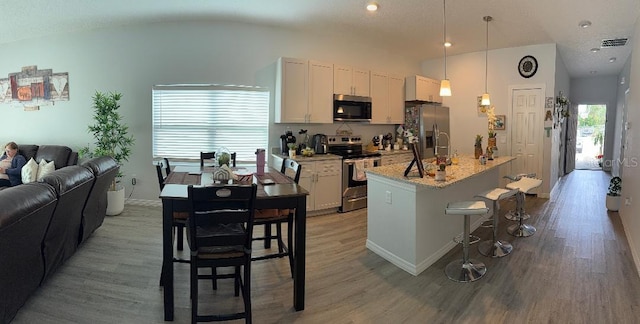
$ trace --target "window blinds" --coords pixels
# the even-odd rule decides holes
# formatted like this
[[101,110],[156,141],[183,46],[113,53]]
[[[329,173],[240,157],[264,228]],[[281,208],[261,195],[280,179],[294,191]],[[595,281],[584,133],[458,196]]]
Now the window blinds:
[[198,159],[201,151],[219,151],[222,147],[237,154],[237,161],[255,161],[255,152],[257,148],[268,148],[268,127],[269,93],[267,89],[254,87],[209,85],[155,85],[152,90],[152,117],[153,121],[152,138],[153,158]]

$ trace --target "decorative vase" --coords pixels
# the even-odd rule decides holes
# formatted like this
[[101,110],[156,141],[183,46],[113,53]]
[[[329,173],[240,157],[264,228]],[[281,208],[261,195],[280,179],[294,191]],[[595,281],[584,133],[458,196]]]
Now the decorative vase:
[[496,137],[489,137],[488,140],[488,147],[492,147],[492,148],[497,146],[496,144],[497,140],[496,142]]
[[125,191],[124,187],[119,187],[116,191],[108,190],[107,193],[107,204],[106,215],[113,216],[118,215],[122,213],[124,209],[125,197]]
[[481,145],[475,145],[475,149],[474,153],[475,159],[477,159],[483,154],[483,150]]
[[621,196],[615,196],[607,195],[606,198],[606,206],[607,210],[612,211],[619,211],[620,201]]

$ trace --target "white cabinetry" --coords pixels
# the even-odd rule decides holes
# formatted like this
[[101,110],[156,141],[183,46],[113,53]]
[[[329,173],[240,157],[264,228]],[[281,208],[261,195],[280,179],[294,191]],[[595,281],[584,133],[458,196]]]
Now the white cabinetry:
[[307,211],[321,210],[331,208],[335,208],[341,206],[341,185],[342,165],[341,160],[298,162],[302,165],[302,169],[299,184],[309,192],[307,199]]
[[370,94],[369,84],[370,80],[370,72],[367,70],[359,69],[347,66],[334,65],[333,85],[335,94],[340,94],[362,96],[369,96]]
[[394,164],[403,163],[407,164],[411,162],[413,158],[413,156],[412,152],[408,151],[407,152],[397,153],[393,154],[383,155],[381,159],[381,165],[385,166],[387,165]]
[[384,73],[372,72],[370,86],[372,101],[372,124],[402,124],[404,121],[404,79],[398,76],[388,75]]
[[332,123],[333,91],[333,64],[292,58],[281,58],[278,60],[275,101],[275,123]]
[[432,79],[417,75],[406,77],[406,101],[423,101],[437,103],[442,103],[442,98],[439,94],[440,84],[439,80]]
[[[342,170],[342,160],[338,159],[332,160],[322,160],[318,161],[295,159],[302,167],[299,185],[306,189],[310,193],[307,197],[307,211],[324,210],[322,209],[336,208],[341,206]],[[283,156],[273,154],[270,166],[278,170],[282,167]]]

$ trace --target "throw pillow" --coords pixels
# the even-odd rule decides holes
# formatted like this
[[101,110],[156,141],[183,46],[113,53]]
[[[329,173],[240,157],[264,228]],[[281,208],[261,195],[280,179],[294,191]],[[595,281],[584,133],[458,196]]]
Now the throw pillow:
[[36,181],[37,177],[38,169],[38,165],[32,157],[23,167],[21,170],[21,173],[22,183],[28,183]]
[[39,164],[37,174],[37,180],[40,181],[43,177],[52,172],[55,170],[55,166],[54,161],[48,162],[45,161],[47,160],[42,159]]

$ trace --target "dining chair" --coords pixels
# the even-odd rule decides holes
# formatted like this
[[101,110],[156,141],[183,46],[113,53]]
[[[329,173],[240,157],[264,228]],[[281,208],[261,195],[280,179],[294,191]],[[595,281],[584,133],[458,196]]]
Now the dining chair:
[[[188,241],[190,249],[190,288],[192,323],[203,321],[215,321],[232,320],[244,318],[246,323],[251,323],[252,318],[251,309],[250,287],[251,279],[251,249],[254,215],[254,205],[257,189],[256,185],[225,184],[203,187],[188,186],[188,207],[189,211],[188,226]],[[209,315],[198,315],[198,279],[234,279],[234,295],[238,296],[241,290],[244,304],[244,312]],[[216,275],[214,271],[211,275],[199,274],[198,269],[204,267],[214,269],[221,267],[234,267],[234,273]]]
[[165,169],[165,173],[167,177],[171,172],[171,169],[170,164],[168,158],[163,158],[162,160],[162,164],[163,162]]
[[[181,251],[183,250],[184,232],[186,225],[186,221],[188,217],[188,212],[184,211],[173,211],[173,227],[177,233],[177,242],[176,244],[177,250]],[[169,174],[163,175],[162,170],[162,166],[160,162],[156,165],[157,176],[160,190],[161,192],[164,187],[164,183],[166,178]],[[165,164],[166,167],[169,164]]]
[[[210,165],[216,165],[215,160],[216,152],[214,151],[212,152],[200,152],[200,166],[204,168],[205,161],[208,160],[212,160]],[[234,153],[230,153],[231,157],[231,167],[236,167],[236,156],[237,156],[236,152],[232,152]]]
[[[254,225],[264,225],[264,236],[258,237],[253,237],[253,241],[267,241],[276,240],[278,245],[278,252],[259,256],[251,258],[254,261],[276,258],[288,257],[290,266],[291,274],[293,278],[293,220],[295,209],[259,209],[255,211],[255,218]],[[281,172],[289,177],[297,184],[300,178],[302,167],[299,163],[292,159],[284,159],[281,168]],[[282,224],[287,223],[287,245],[284,244],[282,233]],[[276,235],[271,234],[272,225],[276,225]],[[269,244],[264,245],[269,246]]]

